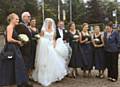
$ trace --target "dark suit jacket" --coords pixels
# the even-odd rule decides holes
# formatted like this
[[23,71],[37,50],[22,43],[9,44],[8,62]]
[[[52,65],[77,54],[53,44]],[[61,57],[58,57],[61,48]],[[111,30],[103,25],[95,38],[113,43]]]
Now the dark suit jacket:
[[[68,36],[68,31],[64,29],[63,32],[63,40],[66,40],[67,42]],[[60,34],[58,29],[56,29],[56,40],[59,38],[61,38]]]
[[30,68],[31,67],[30,63],[31,65],[31,60],[32,58],[31,53],[32,55],[31,51],[32,53],[32,43],[31,45],[32,38],[32,34],[29,29],[28,26],[24,25],[26,24],[22,22],[20,24],[16,26],[16,32],[19,34],[26,34],[29,38],[30,41],[20,48],[25,62],[27,68]]
[[120,37],[118,32],[117,31],[113,31],[111,35],[110,35],[108,39],[107,37],[107,32],[104,33],[104,37],[105,45],[105,50],[109,52],[118,52],[119,51],[120,43]]

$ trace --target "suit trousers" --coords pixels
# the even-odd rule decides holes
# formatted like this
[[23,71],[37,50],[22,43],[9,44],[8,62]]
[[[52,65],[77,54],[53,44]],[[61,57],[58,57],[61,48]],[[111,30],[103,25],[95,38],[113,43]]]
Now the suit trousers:
[[105,53],[106,57],[105,55],[106,59],[106,64],[108,71],[108,77],[109,77],[113,78],[117,80],[118,78],[118,52],[107,52]]

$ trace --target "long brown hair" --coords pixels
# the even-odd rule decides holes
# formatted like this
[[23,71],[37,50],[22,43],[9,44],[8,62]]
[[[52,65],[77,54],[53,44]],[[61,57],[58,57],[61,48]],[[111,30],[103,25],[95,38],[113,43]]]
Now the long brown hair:
[[70,27],[73,25],[71,24],[76,24],[74,22],[70,22],[68,25],[68,28],[70,31]]

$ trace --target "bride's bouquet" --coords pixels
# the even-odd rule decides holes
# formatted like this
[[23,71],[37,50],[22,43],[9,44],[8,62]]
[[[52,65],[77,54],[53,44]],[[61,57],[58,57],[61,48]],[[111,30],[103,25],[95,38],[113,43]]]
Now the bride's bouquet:
[[20,41],[22,41],[23,44],[27,43],[28,41],[29,43],[29,39],[27,35],[25,34],[19,34],[18,37]]

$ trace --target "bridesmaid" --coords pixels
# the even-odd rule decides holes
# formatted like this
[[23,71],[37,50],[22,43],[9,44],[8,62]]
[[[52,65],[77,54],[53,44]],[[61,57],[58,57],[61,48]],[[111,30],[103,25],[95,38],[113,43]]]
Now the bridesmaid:
[[93,67],[93,54],[92,45],[91,36],[88,30],[89,25],[87,24],[89,23],[83,23],[82,30],[80,33],[80,43],[81,47],[82,59],[82,67],[81,67],[83,71],[83,75],[84,77],[89,76],[91,76],[91,70]]
[[104,41],[102,33],[100,31],[100,27],[96,25],[94,28],[94,32],[92,40],[94,48],[94,55],[95,61],[94,59],[95,64],[94,62],[95,66],[95,69],[99,70],[99,74],[95,76],[99,78],[104,78],[105,62],[104,51]]
[[22,44],[21,41],[18,40],[18,35],[15,30],[15,26],[18,25],[19,21],[19,19],[18,15],[17,15],[14,13],[13,13],[9,15],[7,19],[8,19],[9,25],[7,26],[6,35],[6,49],[4,50],[9,51],[10,51],[14,53],[14,55],[13,59],[9,60],[9,59],[0,60],[0,86],[6,86],[13,85],[17,85],[17,87],[32,87],[32,85],[28,84],[28,79],[25,66],[23,58],[21,52],[19,48]]
[[75,79],[77,77],[75,76],[79,73],[77,73],[77,68],[80,68],[80,63],[81,65],[80,60],[78,55],[79,47],[79,42],[78,44],[79,40],[79,33],[76,29],[74,21],[73,23],[72,21],[69,25],[69,33],[68,34],[69,38],[69,42],[72,49],[72,53],[69,65],[70,68],[72,68],[72,74]]
[[35,18],[31,18],[30,25],[31,32],[32,36],[32,43],[31,41],[32,45],[32,48],[31,46],[32,51],[31,54],[32,52],[32,57],[31,64],[33,67],[31,68],[34,68],[35,57],[36,51],[37,39],[36,40],[35,35],[39,33],[37,28],[36,27],[36,19]]
[[32,38],[31,45],[31,52],[32,50],[31,55],[31,61],[30,59],[31,63],[30,61],[31,64],[30,65],[32,66],[29,72],[29,79],[32,80],[32,72],[35,67],[34,66],[35,61],[36,49],[37,42],[37,38],[35,38],[35,35],[38,34],[38,29],[36,27],[36,20],[33,16],[33,18],[31,18],[30,22],[30,26],[29,27],[31,31]]

